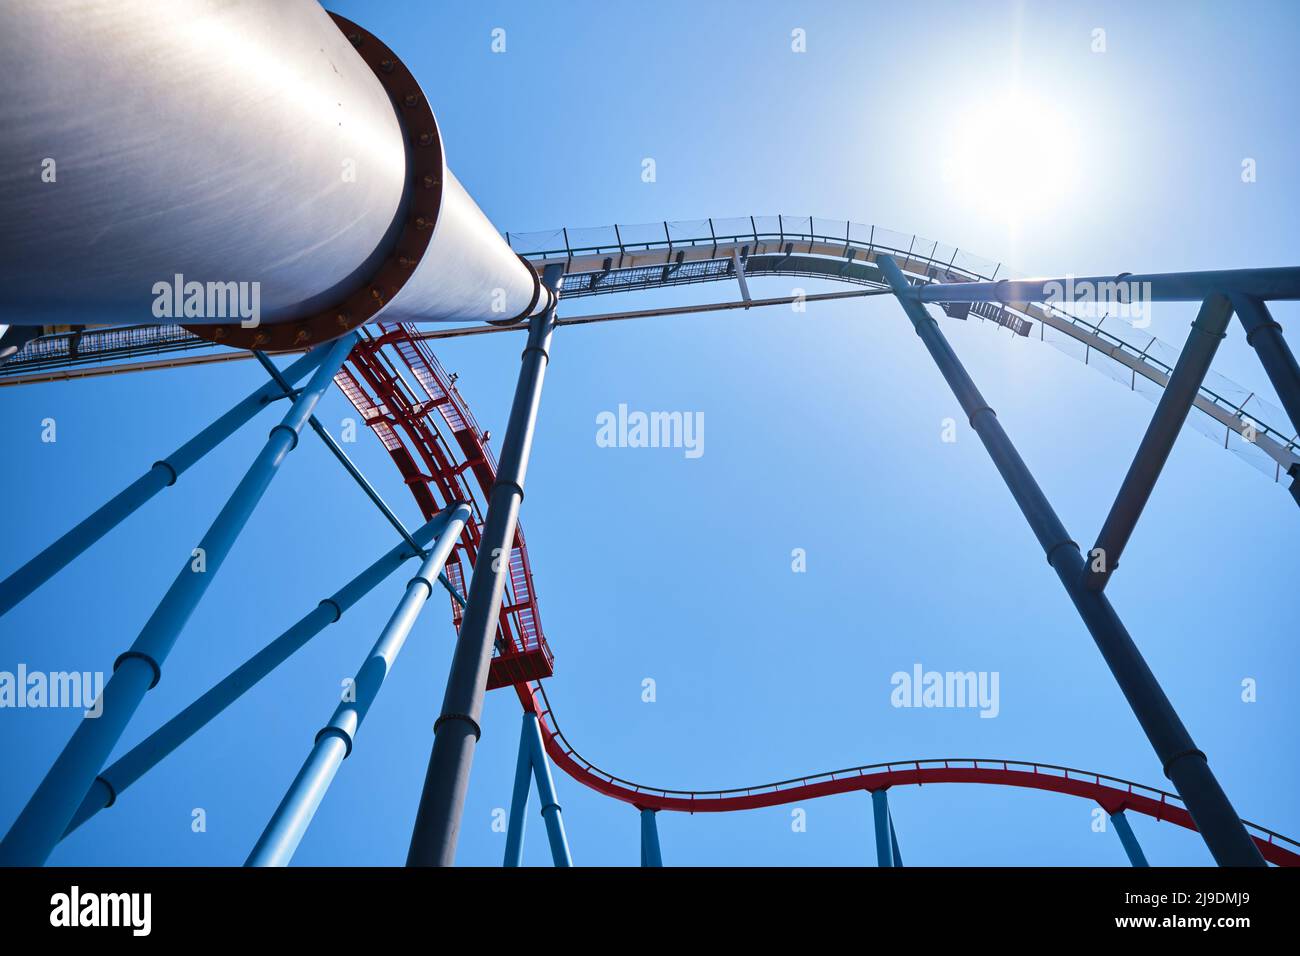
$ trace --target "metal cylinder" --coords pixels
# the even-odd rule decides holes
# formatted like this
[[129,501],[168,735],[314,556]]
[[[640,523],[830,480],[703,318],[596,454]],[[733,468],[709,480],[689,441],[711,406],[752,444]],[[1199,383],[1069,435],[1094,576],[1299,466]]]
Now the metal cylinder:
[[[125,0],[105,6],[62,0],[10,0],[2,16],[0,60],[8,91],[0,108],[0,324],[179,322],[193,328],[228,327],[227,344],[266,348],[320,343],[376,317],[425,321],[521,318],[545,305],[534,271],[518,259],[446,167],[440,135],[423,91],[390,50],[362,29],[306,0]],[[297,338],[280,342],[285,323],[300,323]]]

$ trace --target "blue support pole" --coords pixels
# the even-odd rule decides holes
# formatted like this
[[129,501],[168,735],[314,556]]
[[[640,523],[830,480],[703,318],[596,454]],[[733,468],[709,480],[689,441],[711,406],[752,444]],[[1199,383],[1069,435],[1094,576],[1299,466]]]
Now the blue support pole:
[[902,860],[895,828],[892,819],[892,811],[889,815],[889,824],[893,865],[897,867],[903,867],[904,865]]
[[[6,578],[0,582],[0,616],[4,615],[123,520],[165,488],[175,483],[181,474],[250,420],[262,409],[282,395],[281,389],[271,383],[256,390],[170,455],[154,464],[145,474]],[[287,381],[295,383],[319,364],[323,356],[317,349],[288,366],[282,374]]]
[[643,808],[640,811],[641,837],[641,867],[661,868],[663,864],[657,830],[657,809]]
[[1110,817],[1132,866],[1137,867],[1148,867],[1149,864],[1138,842],[1123,809],[1114,812]]
[[[101,810],[114,804],[122,792],[169,755],[329,625],[335,623],[357,602],[417,553],[404,541],[393,548],[377,561],[214,686],[138,745],[99,774],[69,827],[68,834]],[[426,544],[444,530],[452,510],[445,509],[410,536],[422,554]]]
[[317,734],[312,750],[246,861],[247,866],[287,866],[342,762],[352,751],[356,734],[375,700],[427,599],[433,594],[438,574],[449,556],[471,512],[467,504],[461,503],[453,509],[447,525],[425,558],[417,574],[407,585],[404,595],[354,679],[351,697],[340,702],[327,725]]
[[[308,423],[321,440],[372,502],[401,536],[418,552],[422,552],[400,520],[325,427],[313,415],[308,418]],[[292,388],[267,356],[258,350],[253,354],[286,395],[292,394]],[[444,572],[440,572],[439,579],[452,598],[463,608],[467,601],[452,584]]]
[[549,761],[546,755],[540,729],[540,722],[536,713],[529,711],[523,716],[530,749],[530,760],[538,790],[542,816],[545,823],[554,867],[571,867],[572,863],[552,775]]
[[1086,564],[1077,544],[1073,541],[1004,430],[917,294],[891,256],[878,255],[877,262],[916,331],[985,447],[1106,662],[1155,751],[1167,777],[1171,779],[1219,865],[1262,866],[1266,864],[1209,767],[1205,754],[1199,750],[1103,592],[1088,589],[1084,582]]
[[878,867],[894,867],[892,832],[886,789],[880,789],[871,792],[873,808],[875,838]]
[[42,865],[67,829],[97,775],[147,691],[157,684],[165,659],[285,457],[297,444],[299,433],[355,343],[354,333],[319,348],[326,350],[307,387],[302,390],[282,422],[272,429],[265,446],[199,544],[206,565],[200,574],[188,560],[130,649],[117,658],[113,674],[102,692],[102,711],[99,717],[84,719],[0,845],[0,865]]
[[531,728],[528,720],[529,714],[525,712],[521,729],[513,791],[508,823],[506,848],[503,863],[503,867],[519,867],[522,863],[522,856],[528,798],[530,793],[532,773],[532,755],[530,739]]

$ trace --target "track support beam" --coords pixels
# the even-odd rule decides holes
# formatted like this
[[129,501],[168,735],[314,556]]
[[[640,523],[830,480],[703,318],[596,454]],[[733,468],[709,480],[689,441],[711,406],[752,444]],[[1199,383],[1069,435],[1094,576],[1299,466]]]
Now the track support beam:
[[572,862],[549,761],[545,752],[538,715],[531,711],[524,714],[523,721],[528,739],[533,775],[537,786],[542,815],[546,829],[554,867],[572,867]]
[[521,866],[527,806],[532,780],[536,780],[541,807],[541,812],[546,828],[554,867],[569,867],[573,865],[563,824],[561,809],[558,803],[549,761],[545,752],[538,715],[533,711],[524,712],[507,833],[507,842],[503,866],[516,867]]
[[349,688],[351,692],[340,702],[326,726],[316,736],[312,750],[246,861],[247,866],[287,866],[296,850],[344,759],[351,754],[356,736],[428,598],[433,594],[437,578],[472,511],[463,501],[452,508],[448,522],[425,557],[417,574],[408,582],[405,592]]
[[[341,446],[313,414],[307,422],[323,443],[390,524],[418,555],[424,556],[424,548],[420,546],[373,486],[351,460]],[[255,357],[286,395],[292,397],[293,389],[265,353],[256,350]],[[455,601],[463,608],[466,603],[465,599],[453,586],[444,571],[439,571],[439,580]]]
[[641,867],[658,868],[663,868],[662,856],[657,829],[657,810],[652,808],[640,808],[641,849]]
[[[0,583],[0,616],[5,614],[158,493],[174,484],[185,471],[233,434],[265,407],[281,395],[281,389],[272,383],[253,392],[167,457],[153,464],[151,469]],[[323,356],[319,349],[293,362],[282,374],[287,382],[295,383],[312,370]]]
[[530,742],[530,727],[525,713],[521,729],[512,797],[507,829],[507,838],[503,866],[508,868],[521,866],[525,832],[528,800],[531,788],[532,772],[532,756]]
[[306,615],[139,744],[99,774],[69,827],[69,833],[101,810],[115,803],[121,793],[178,748],[244,694],[330,625],[336,623],[358,601],[386,579],[409,559],[423,554],[425,544],[441,533],[451,515],[451,509],[445,509],[412,534],[420,553],[413,552],[407,543],[399,544]]
[[890,833],[893,865],[896,867],[904,867],[894,825],[892,819],[892,811],[889,818]]
[[1209,767],[1204,753],[1196,746],[1126,629],[1102,592],[1088,590],[1084,584],[1085,560],[990,408],[941,331],[891,256],[881,255],[877,260],[898,300],[985,447],[1092,636],[1157,755],[1167,777],[1173,782],[1218,864],[1228,866],[1264,866],[1263,859]]
[[301,391],[281,423],[273,427],[262,450],[172,584],[130,649],[117,658],[113,674],[102,692],[102,711],[99,717],[84,719],[0,845],[0,865],[41,865],[64,834],[106,760],[144,696],[159,681],[163,663],[285,458],[296,446],[302,428],[355,343],[356,334],[350,334],[318,348],[323,351],[308,385]]
[[[475,748],[481,732],[482,705],[517,521],[554,328],[555,307],[532,317],[495,483],[489,493],[482,538],[471,577],[468,600],[452,662],[440,715],[434,726],[434,741],[408,855],[407,865],[453,866],[459,829]],[[553,291],[557,291],[563,276],[563,264],[547,266],[541,281]]]
[[1090,590],[1102,591],[1119,564],[1120,558],[1191,409],[1232,316],[1233,309],[1226,295],[1213,295],[1204,300],[1142,440],[1099,534],[1094,548],[1089,552],[1086,585]]
[[1130,862],[1133,867],[1149,867],[1147,860],[1138,842],[1124,811],[1121,809],[1110,815],[1112,821]]
[[871,792],[874,822],[875,839],[878,867],[892,867],[896,865],[894,854],[895,840],[888,806],[887,789],[882,788]]
[[[1234,309],[1247,334],[1247,341],[1255,350],[1297,433],[1300,433],[1300,365],[1284,339],[1281,325],[1274,320],[1264,300],[1240,293],[1231,297]],[[1300,473],[1294,465],[1291,472],[1293,479],[1290,491],[1300,504]]]

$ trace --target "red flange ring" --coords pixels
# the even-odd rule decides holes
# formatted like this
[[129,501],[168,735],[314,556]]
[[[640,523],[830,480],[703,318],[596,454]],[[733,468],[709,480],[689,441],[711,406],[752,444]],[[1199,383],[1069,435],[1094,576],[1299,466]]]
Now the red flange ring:
[[238,348],[277,351],[308,348],[336,338],[372,319],[403,287],[426,252],[441,208],[444,158],[440,135],[432,110],[411,72],[383,42],[351,21],[335,13],[329,14],[370,68],[395,105],[404,134],[409,138],[409,204],[402,228],[392,250],[372,276],[333,305],[303,319],[245,328],[238,324],[218,325],[185,325],[186,330],[213,342]]

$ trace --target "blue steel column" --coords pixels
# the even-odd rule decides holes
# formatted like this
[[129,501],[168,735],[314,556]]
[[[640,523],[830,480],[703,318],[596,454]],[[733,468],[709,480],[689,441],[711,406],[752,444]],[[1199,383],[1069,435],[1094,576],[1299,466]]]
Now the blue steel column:
[[[1214,295],[1205,299],[1133,459],[1089,556],[1085,585],[1092,590],[1103,589],[1120,562],[1120,558],[1191,409],[1234,311],[1226,296]],[[1094,560],[1100,562],[1103,570],[1093,571]]]
[[[482,706],[520,504],[555,323],[554,307],[532,317],[495,482],[491,489],[481,542],[473,569],[465,613],[455,649],[440,715],[434,725],[434,740],[406,864],[453,866],[461,817],[475,748],[479,737]],[[562,278],[563,264],[547,266],[541,279],[548,289],[557,290]]]
[[1121,808],[1110,816],[1132,866],[1137,867],[1148,867],[1149,865],[1124,812]]
[[875,839],[877,855],[878,867],[894,867],[891,826],[887,795],[887,790],[882,788],[871,792],[873,808]]
[[889,824],[893,865],[900,868],[904,865],[902,861],[895,829],[892,819],[892,811],[889,815]]
[[547,831],[554,867],[571,867],[572,863],[549,761],[546,755],[540,729],[539,718],[535,712],[528,712],[523,716],[528,738],[532,768],[538,789],[542,815]]
[[265,446],[199,544],[206,557],[206,573],[196,573],[188,560],[130,649],[118,657],[113,674],[102,692],[102,712],[98,718],[85,718],[0,845],[0,865],[41,865],[64,833],[98,773],[145,694],[160,680],[162,664],[285,457],[296,446],[300,431],[356,340],[355,333],[321,347],[326,353],[282,422],[272,429]]
[[508,823],[506,848],[503,863],[503,867],[517,867],[521,865],[528,798],[531,786],[532,766],[529,713],[524,713],[519,744],[515,777]]
[[892,257],[881,255],[877,261],[899,301],[999,471],[1097,645],[1162,764],[1163,771],[1174,784],[1219,865],[1266,865],[1207,763],[1205,755],[1196,746],[1126,629],[1102,592],[1089,590],[1084,583],[1085,561],[990,408]]
[[462,503],[455,507],[445,528],[409,583],[402,598],[354,679],[352,699],[341,701],[327,725],[317,734],[312,750],[246,861],[247,866],[287,866],[342,762],[352,751],[356,734],[374,702],[426,601],[433,594],[439,573],[452,551],[471,512],[468,504]]
[[[250,420],[267,405],[281,396],[281,390],[272,383],[256,390],[167,457],[153,464],[150,470],[6,578],[0,582],[0,616],[5,614],[104,535],[163,489],[175,483],[181,474]],[[287,381],[295,383],[319,364],[323,356],[319,349],[299,359],[284,370],[283,375]]]
[[663,865],[657,829],[657,809],[643,808],[640,811],[641,835],[641,867],[661,868]]
[[[121,793],[185,742],[329,625],[336,623],[350,608],[417,553],[403,541],[300,620],[131,750],[99,774],[69,827],[69,833],[101,810],[114,804]],[[445,509],[410,536],[422,553],[424,546],[444,529],[452,511]]]

